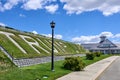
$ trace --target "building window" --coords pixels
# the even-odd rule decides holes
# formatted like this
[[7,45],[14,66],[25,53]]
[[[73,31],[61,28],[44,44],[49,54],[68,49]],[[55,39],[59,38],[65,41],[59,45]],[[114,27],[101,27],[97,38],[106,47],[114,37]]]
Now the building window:
[[103,44],[98,47],[104,48],[108,48],[112,45],[108,44]]

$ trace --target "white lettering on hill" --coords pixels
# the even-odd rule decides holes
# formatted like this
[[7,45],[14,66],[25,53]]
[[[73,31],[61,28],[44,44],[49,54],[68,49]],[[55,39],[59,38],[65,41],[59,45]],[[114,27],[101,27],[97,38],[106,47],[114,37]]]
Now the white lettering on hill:
[[36,39],[41,42],[44,46],[50,50],[52,49],[49,47],[38,38]]
[[[39,53],[39,54],[42,53],[40,52],[41,49],[43,51],[47,53],[51,53],[49,52],[52,49],[50,47],[52,46],[50,45],[51,44],[51,41],[50,40],[47,41],[47,40],[44,40],[45,42],[42,41],[42,40],[40,40],[40,38],[37,38],[35,39],[29,36],[25,36],[25,35],[19,35],[21,39],[24,40],[30,47],[33,48],[36,52]],[[4,31],[0,31],[0,34],[4,34],[16,47],[18,47],[23,53],[27,54],[27,52],[24,50],[25,49],[20,46],[11,36],[16,36],[13,33],[5,32]],[[54,43],[55,47],[54,47],[54,51],[55,53],[58,53],[58,50],[61,50],[60,48],[62,48],[62,46],[59,43],[55,42],[55,44]],[[43,46],[45,46],[48,50],[45,49],[38,43],[38,41],[41,43]],[[40,50],[38,50],[36,47],[38,47]],[[66,50],[62,49],[63,52]],[[29,40],[27,40],[28,38]],[[29,41],[31,39],[31,41]],[[45,43],[47,43],[47,45]],[[37,41],[37,40],[39,40]],[[35,46],[37,46],[35,47]],[[57,49],[59,49],[57,50]],[[49,50],[49,51],[48,51]]]
[[[57,47],[54,43],[55,48],[54,46],[54,52],[57,53],[58,53],[58,50],[56,49]],[[45,42],[49,43],[51,44],[53,43],[49,40]],[[59,48],[58,47],[58,49],[59,49]]]
[[11,41],[24,53],[26,54],[26,52],[15,40],[10,37],[11,36],[16,36],[14,34],[6,32],[0,31],[0,34],[3,34]]
[[[37,41],[31,37],[22,35],[18,35],[27,43],[38,53],[39,53],[41,52],[37,50],[33,45],[34,45],[40,48],[47,53],[50,53],[48,51],[41,47]],[[34,42],[30,42],[25,39],[28,38],[34,40]]]

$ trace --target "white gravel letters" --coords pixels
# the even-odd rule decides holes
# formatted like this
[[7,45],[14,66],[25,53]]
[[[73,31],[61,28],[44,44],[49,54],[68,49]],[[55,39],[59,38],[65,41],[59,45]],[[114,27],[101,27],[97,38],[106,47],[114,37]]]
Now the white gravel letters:
[[11,35],[14,36],[16,36],[14,34],[6,32],[0,31],[0,34],[4,34],[7,38],[15,44],[22,52],[26,54],[26,52],[15,40],[10,37]]

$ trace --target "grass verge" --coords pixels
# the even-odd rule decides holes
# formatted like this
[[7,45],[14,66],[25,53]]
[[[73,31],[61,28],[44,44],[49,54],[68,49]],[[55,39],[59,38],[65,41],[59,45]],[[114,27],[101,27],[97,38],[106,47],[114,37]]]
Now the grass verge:
[[[55,70],[54,72],[50,70],[51,64],[52,63],[47,63],[43,64],[35,65],[27,67],[18,68],[14,68],[7,71],[1,74],[0,75],[0,80],[54,80],[62,76],[71,72],[73,71],[63,69],[62,66],[63,68],[63,62],[65,61],[56,61],[55,64]],[[101,55],[101,57],[95,57],[95,59],[93,60],[86,60],[85,57],[82,57],[84,62],[87,64],[85,65],[89,65],[95,62],[110,56],[111,55]]]

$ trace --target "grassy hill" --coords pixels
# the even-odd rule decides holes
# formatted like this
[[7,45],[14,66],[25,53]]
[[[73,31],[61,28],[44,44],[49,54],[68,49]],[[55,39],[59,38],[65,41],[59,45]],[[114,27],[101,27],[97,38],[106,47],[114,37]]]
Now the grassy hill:
[[1,51],[0,52],[0,73],[2,73],[12,68],[13,67],[15,67],[11,61],[10,62],[10,58],[9,60],[6,55]]
[[[7,52],[15,58],[32,58],[37,57],[50,56],[51,54],[51,38],[47,37],[37,34],[38,35],[29,32],[25,32],[21,31],[8,27],[4,27],[0,26],[0,46],[4,48]],[[65,41],[57,39],[55,39],[54,44],[54,49],[55,55],[64,55],[73,54],[77,54],[85,52],[85,51],[80,45]],[[17,43],[26,53],[25,53],[19,48],[18,47],[14,42],[13,44],[13,41]],[[21,35],[24,37],[23,39],[21,36]],[[12,39],[7,38],[9,37]],[[9,34],[9,36],[6,35]],[[1,56],[1,52],[0,54]]]

